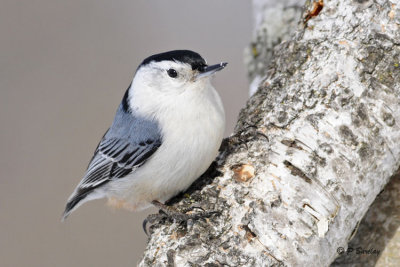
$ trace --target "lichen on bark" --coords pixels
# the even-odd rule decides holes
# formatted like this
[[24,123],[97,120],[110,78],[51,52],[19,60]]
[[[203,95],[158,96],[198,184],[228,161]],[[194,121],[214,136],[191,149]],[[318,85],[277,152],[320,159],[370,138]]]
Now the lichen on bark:
[[[215,210],[221,213],[205,220],[188,221],[185,225],[166,220],[154,225],[141,266],[270,266],[277,265],[300,266],[327,266],[338,256],[337,247],[346,248],[355,228],[375,198],[398,168],[400,161],[400,61],[400,4],[393,0],[357,1],[340,0],[324,1],[321,11],[306,22],[301,19],[299,28],[290,39],[275,46],[263,79],[257,90],[240,114],[234,134],[224,142],[217,162],[184,194],[175,198],[171,203],[178,208],[199,206],[207,210]],[[254,176],[247,180],[234,179],[237,168],[242,165],[251,166],[254,170]],[[313,2],[307,1],[302,18],[313,8]]]

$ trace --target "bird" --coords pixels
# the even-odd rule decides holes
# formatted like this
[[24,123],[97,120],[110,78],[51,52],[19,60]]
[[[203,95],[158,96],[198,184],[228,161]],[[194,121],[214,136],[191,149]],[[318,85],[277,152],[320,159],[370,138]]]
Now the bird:
[[184,191],[207,169],[216,157],[223,138],[225,127],[225,113],[221,98],[211,82],[212,75],[225,68],[226,62],[208,66],[205,59],[195,52],[188,50],[174,50],[149,56],[138,66],[132,81],[125,93],[117,109],[113,122],[100,141],[88,166],[84,176],[68,199],[62,218],[62,222],[75,210],[84,203],[96,199],[107,198],[110,206],[136,211],[145,209],[157,203],[162,203]]

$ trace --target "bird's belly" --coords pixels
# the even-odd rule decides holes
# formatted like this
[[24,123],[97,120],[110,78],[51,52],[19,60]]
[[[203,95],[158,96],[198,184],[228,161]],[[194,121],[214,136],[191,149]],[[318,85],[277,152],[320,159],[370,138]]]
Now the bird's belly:
[[113,201],[114,205],[133,210],[138,210],[147,208],[152,200],[158,200],[164,202],[180,192],[188,188],[209,166],[216,156],[222,139],[224,127],[224,120],[216,122],[212,121],[206,123],[217,123],[210,127],[204,127],[204,124],[198,124],[199,127],[183,128],[187,131],[170,131],[173,133],[165,137],[163,143],[151,158],[129,176],[113,183],[108,195]]

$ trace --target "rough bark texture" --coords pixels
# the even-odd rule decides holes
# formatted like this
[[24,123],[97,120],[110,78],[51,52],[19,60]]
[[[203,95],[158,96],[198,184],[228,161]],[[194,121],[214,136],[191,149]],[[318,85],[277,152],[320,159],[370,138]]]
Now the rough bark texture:
[[400,243],[395,243],[393,237],[399,234],[400,218],[400,172],[392,178],[375,200],[371,206],[358,227],[353,239],[349,242],[347,250],[341,250],[341,256],[337,258],[331,266],[344,266],[348,267],[353,266],[379,266],[385,267],[394,266],[399,266],[400,262]]
[[276,46],[266,71],[267,75],[240,114],[235,134],[224,143],[218,162],[183,195],[172,200],[175,206],[181,208],[200,206],[207,210],[220,210],[220,214],[205,220],[190,221],[185,224],[163,221],[153,226],[151,235],[141,266],[264,266],[277,265],[300,266],[328,266],[338,255],[337,250],[340,246],[345,249],[368,208],[398,168],[400,161],[400,28],[400,3],[396,0],[324,0],[321,12],[315,12],[315,4],[307,1],[303,19],[308,18],[306,23],[302,23],[293,38]]

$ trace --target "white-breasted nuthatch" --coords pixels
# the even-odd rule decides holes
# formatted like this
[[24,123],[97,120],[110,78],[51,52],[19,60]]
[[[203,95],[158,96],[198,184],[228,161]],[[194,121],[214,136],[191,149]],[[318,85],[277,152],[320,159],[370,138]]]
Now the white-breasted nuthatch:
[[221,99],[211,83],[210,78],[215,72],[223,69],[228,63],[223,63],[209,66],[199,54],[188,50],[175,50],[147,57],[140,65],[117,110],[113,123],[101,140],[89,164],[86,174],[68,200],[63,216],[63,220],[73,211],[87,201],[107,197],[111,205],[132,210],[140,210],[148,207],[155,200],[163,202],[188,188],[209,166],[216,156],[223,137],[225,125],[225,116]]

